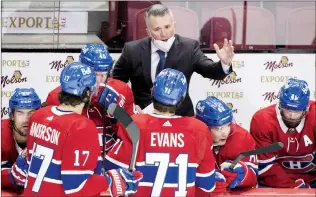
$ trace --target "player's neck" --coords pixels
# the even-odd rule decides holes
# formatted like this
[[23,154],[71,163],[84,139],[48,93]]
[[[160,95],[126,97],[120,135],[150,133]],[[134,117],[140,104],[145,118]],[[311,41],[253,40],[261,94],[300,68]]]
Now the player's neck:
[[78,114],[82,114],[83,109],[84,107],[84,103],[81,103],[81,104],[74,106],[62,104],[61,103],[58,107],[58,109],[65,111],[72,111]]
[[176,114],[167,112],[162,112],[158,110],[154,109],[153,113],[160,115],[167,116],[173,116]]

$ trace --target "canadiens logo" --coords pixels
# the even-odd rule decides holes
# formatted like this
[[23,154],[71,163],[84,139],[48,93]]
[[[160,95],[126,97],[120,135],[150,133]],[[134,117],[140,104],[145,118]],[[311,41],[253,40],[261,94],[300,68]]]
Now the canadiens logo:
[[216,80],[212,79],[209,81],[213,82],[210,84],[213,86],[217,86],[219,88],[223,85],[230,84],[241,83],[242,81],[242,79],[241,78],[237,78],[237,74],[234,72],[233,72],[224,79],[222,80]]
[[264,64],[264,66],[266,66],[265,70],[271,70],[272,73],[275,69],[283,68],[292,67],[293,67],[293,63],[289,63],[289,60],[287,56],[282,56],[280,61],[279,62],[278,64],[276,61],[269,61]]
[[1,84],[3,88],[7,86],[6,85],[10,84],[19,83],[27,82],[27,78],[25,76],[23,79],[22,74],[20,70],[15,70],[11,78],[10,79],[8,75],[4,76],[1,76]]
[[286,156],[277,158],[277,160],[287,172],[294,173],[308,173],[312,172],[316,170],[315,157],[315,153],[311,154],[309,154],[302,156]]
[[267,101],[271,103],[277,100],[278,98],[279,100],[280,94],[281,93],[271,92],[267,92],[262,95],[264,97],[264,101]]
[[66,62],[62,63],[62,60],[53,61],[48,64],[52,67],[50,69],[54,70],[52,69],[54,69],[58,71],[61,69],[65,68],[67,65],[73,62],[74,62],[74,60],[73,56],[68,56],[65,61]]

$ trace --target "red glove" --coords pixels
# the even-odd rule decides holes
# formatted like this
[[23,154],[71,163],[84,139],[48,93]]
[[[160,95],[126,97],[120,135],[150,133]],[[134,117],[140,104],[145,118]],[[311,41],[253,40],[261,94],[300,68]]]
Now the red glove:
[[225,178],[223,174],[221,174],[217,169],[215,172],[215,182],[216,186],[214,191],[210,194],[213,195],[218,195],[222,194],[228,190],[226,189],[228,185]]
[[221,164],[221,172],[225,177],[227,181],[229,189],[230,188],[235,188],[241,185],[245,179],[248,173],[248,168],[246,164],[240,160],[237,164],[233,169],[230,169],[230,167],[232,163],[232,161],[227,161]]

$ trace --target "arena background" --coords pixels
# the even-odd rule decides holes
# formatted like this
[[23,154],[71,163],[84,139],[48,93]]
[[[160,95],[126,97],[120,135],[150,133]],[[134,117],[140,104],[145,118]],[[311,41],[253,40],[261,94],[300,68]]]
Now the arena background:
[[[190,94],[194,104],[210,95],[214,95],[228,103],[233,109],[236,121],[248,130],[252,115],[259,109],[276,102],[278,98],[278,91],[288,78],[293,77],[303,79],[308,82],[311,92],[311,99],[315,100],[316,95],[315,90],[315,43],[312,43],[315,38],[315,2],[299,2],[233,1],[229,2],[175,1],[162,1],[173,10],[178,34],[200,40],[201,46],[206,55],[215,61],[219,60],[209,43],[216,42],[220,44],[224,37],[228,37],[234,41],[235,51],[233,66],[237,75],[235,79],[226,78],[225,80],[217,81],[206,79],[197,74],[193,74],[190,86]],[[124,43],[146,35],[142,18],[142,10],[155,2],[151,1],[124,2],[120,1],[85,2],[55,2],[51,1],[35,2],[21,2],[19,5],[8,2],[2,2],[2,31],[1,118],[8,118],[8,101],[14,89],[18,87],[33,87],[44,102],[49,92],[59,85],[59,75],[62,69],[70,62],[77,61],[81,47],[88,43],[105,43],[108,47],[113,58],[118,60]],[[228,21],[230,25],[228,30],[213,23],[215,19],[223,22],[222,27]],[[208,32],[208,27],[213,28],[212,33]]]

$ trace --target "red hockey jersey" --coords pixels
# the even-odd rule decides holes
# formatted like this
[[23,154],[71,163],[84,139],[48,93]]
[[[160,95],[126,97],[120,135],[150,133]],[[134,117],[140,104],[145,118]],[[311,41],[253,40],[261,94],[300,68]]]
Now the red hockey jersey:
[[15,162],[18,156],[18,152],[22,151],[22,150],[17,144],[13,136],[13,129],[11,125],[11,120],[9,119],[4,119],[2,120],[1,121],[1,187],[9,189],[7,188],[17,189],[17,185],[16,187],[10,179],[9,172],[9,171],[11,167]]
[[[110,89],[116,94],[117,100],[117,104],[121,107],[131,116],[138,113],[135,106],[133,93],[130,87],[126,83],[116,79],[110,78],[109,78],[106,84],[106,86]],[[107,115],[107,121],[106,126],[108,126],[108,128],[106,131],[106,151],[109,151],[113,146],[116,140],[116,135],[118,127],[116,119],[108,114]],[[104,86],[101,88],[99,88],[99,94],[101,94],[101,91]]]
[[[238,125],[233,123],[232,126],[233,129],[224,146],[213,147],[213,151],[216,162],[216,168],[221,171],[221,164],[226,161],[230,160],[232,161],[236,159],[239,154],[243,152],[252,150],[256,148],[255,142],[253,138],[248,131]],[[257,155],[252,156],[244,157],[241,161],[245,163],[248,168],[248,172],[243,181],[239,187],[242,188],[248,188],[255,187],[257,183],[258,165]]]
[[[117,130],[117,124],[111,124],[111,121],[108,120],[106,123],[104,123],[104,110],[98,102],[98,97],[102,90],[105,85],[101,83],[98,90],[98,95],[92,98],[91,105],[88,110],[84,109],[83,114],[93,121],[96,125],[99,131],[100,143],[101,149],[103,146],[103,142],[102,137],[104,133],[103,129],[105,125],[107,126],[106,133],[106,150],[109,150],[114,144],[116,139],[114,135],[116,134]],[[117,95],[118,99],[117,103],[126,111],[127,111],[129,115],[133,115],[138,113],[135,106],[133,93],[130,87],[125,83],[117,79],[109,78],[106,85],[114,91]],[[48,105],[59,105],[60,103],[58,98],[58,94],[61,90],[60,86],[50,92],[47,97],[46,101]],[[107,118],[112,118],[111,116]]]
[[99,148],[98,133],[92,121],[81,115],[68,111],[61,111],[55,106],[50,106],[39,109],[30,117],[29,124],[27,146],[28,152],[26,156],[30,166],[24,192],[24,196],[88,196],[99,195],[99,193],[108,189],[108,185],[105,177],[101,175],[101,158]]
[[[136,169],[142,172],[144,176],[139,185],[137,192],[134,196],[194,196],[196,187],[200,188],[204,191],[209,193],[215,189],[215,163],[211,148],[211,137],[207,126],[203,123],[193,117],[185,117],[175,116],[169,117],[152,114],[139,114],[132,116],[140,130],[140,137],[137,154],[136,165]],[[127,168],[129,164],[132,152],[132,144],[126,130],[119,125],[118,136],[118,140],[106,156],[105,165],[105,169],[113,169],[119,167]]]
[[[98,103],[96,98],[94,96],[93,100],[88,108],[84,108],[81,114],[88,118],[94,122],[98,130],[99,142],[101,153],[102,155],[102,151],[104,147],[103,144],[103,137],[105,132],[104,129],[104,110],[102,106]],[[57,106],[60,105],[59,99],[58,98],[58,94],[61,90],[61,86],[59,86],[53,90],[49,93],[47,98],[46,101],[48,105],[53,105]]]
[[290,132],[283,122],[279,109],[275,104],[260,110],[255,113],[251,121],[250,131],[257,144],[257,147],[262,147],[277,142],[281,142],[285,145],[280,151],[271,153],[258,155],[259,161],[259,183],[265,185],[273,187],[289,187],[287,188],[295,187],[294,180],[301,179],[308,183],[314,183],[316,175],[315,150],[316,127],[315,120],[315,103],[312,101],[310,107],[305,117],[296,128],[295,132]]

